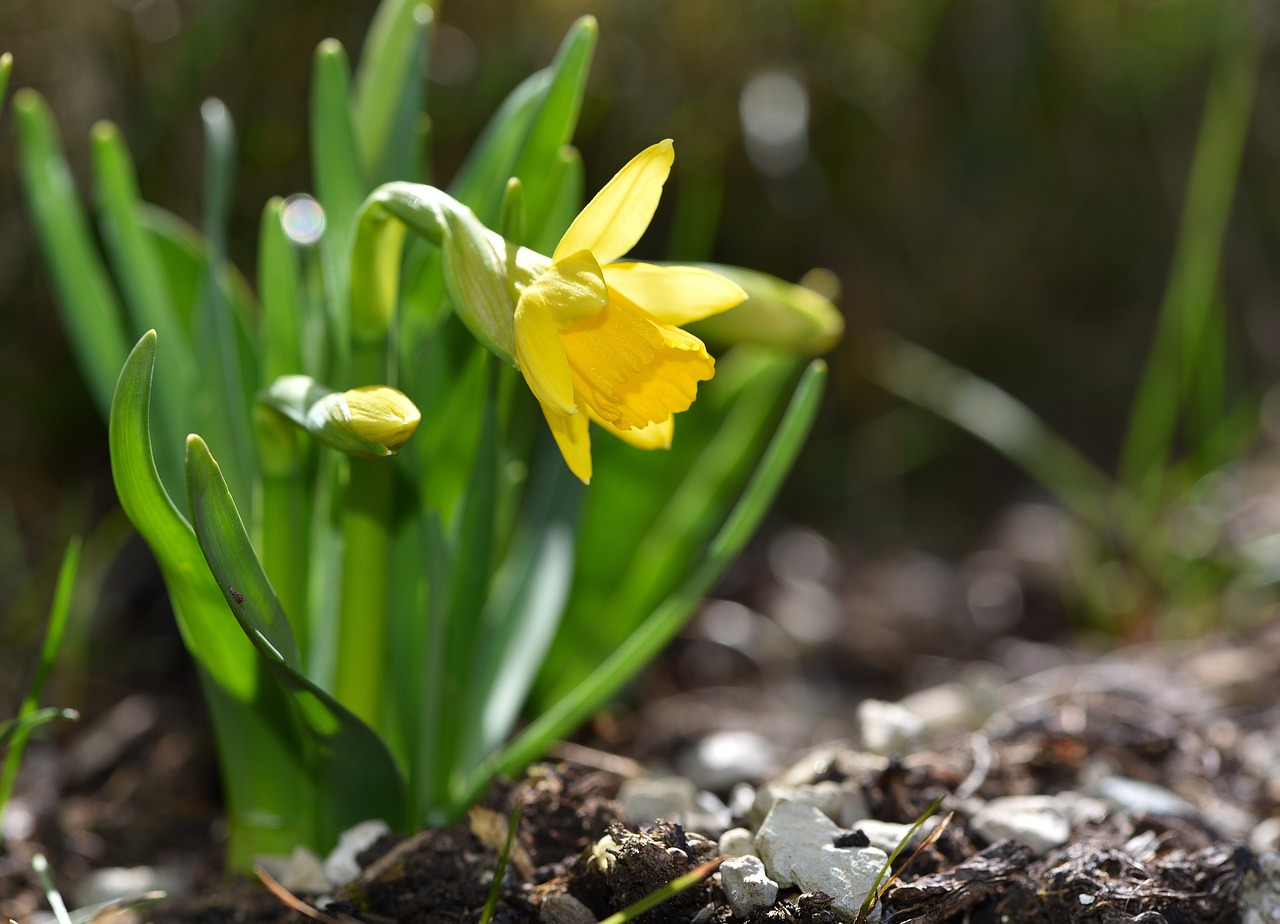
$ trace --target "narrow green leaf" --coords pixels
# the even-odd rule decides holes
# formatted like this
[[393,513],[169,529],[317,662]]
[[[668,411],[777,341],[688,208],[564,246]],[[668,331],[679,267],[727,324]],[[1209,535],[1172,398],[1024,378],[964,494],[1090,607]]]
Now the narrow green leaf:
[[8,52],[0,53],[0,109],[2,109],[6,98],[7,90],[12,70],[13,62],[12,54]]
[[128,339],[118,301],[99,257],[76,195],[71,175],[61,148],[53,119],[43,98],[33,90],[23,89],[15,94],[14,109],[17,126],[20,173],[47,266],[50,271],[65,331],[92,394],[104,417],[110,407],[116,379],[128,353]]
[[1035,480],[1057,495],[1064,506],[1102,536],[1109,534],[1114,488],[1109,479],[1076,449],[1052,431],[1031,410],[998,387],[893,334],[883,333],[866,344],[862,373],[878,386],[933,412],[979,438],[1027,471]]
[[222,603],[223,590],[215,584],[192,529],[174,505],[160,481],[153,462],[149,429],[152,377],[158,338],[153,330],[142,337],[124,364],[112,409],[109,433],[113,477],[122,508],[157,558],[168,587],[184,642],[209,672],[212,679],[240,701],[252,701],[256,681],[251,647],[234,623],[226,619]]
[[384,0],[377,9],[363,45],[355,78],[353,105],[355,128],[365,174],[376,185],[394,180],[416,180],[421,172],[422,136],[419,128],[424,94],[426,37],[435,13],[432,4],[419,0]]
[[[0,817],[11,795],[30,731],[38,725],[56,718],[76,718],[78,714],[71,710],[52,708],[40,710],[39,704],[46,683],[60,651],[67,624],[80,560],[81,542],[78,536],[69,541],[59,570],[45,635],[39,654],[35,672],[15,720],[0,727],[0,746],[12,735],[8,750],[0,767]],[[4,831],[0,828],[0,843]]]
[[[743,494],[711,544],[706,554],[683,583],[654,610],[647,620],[578,687],[538,717],[499,754],[487,769],[500,773],[513,772],[538,756],[549,743],[567,734],[641,670],[677,632],[756,530],[804,443],[818,409],[826,375],[826,364],[820,360],[811,361],[795,390],[790,405]],[[474,794],[482,786],[487,773],[475,774],[467,791]]]
[[404,823],[401,776],[383,742],[364,723],[298,671],[298,655],[287,620],[248,539],[234,501],[206,444],[196,435],[188,440],[188,483],[196,532],[208,563],[239,626],[272,671],[272,676],[281,686],[290,710],[286,741],[298,751],[305,779],[313,783],[315,803],[303,809],[315,820],[317,843],[328,844],[346,827],[366,818],[381,818],[397,825]]
[[319,43],[314,60],[311,103],[311,149],[316,196],[325,213],[325,232],[320,241],[327,307],[334,346],[344,356],[348,341],[348,313],[346,309],[351,241],[357,212],[369,189],[363,170],[350,104],[350,77],[346,52],[338,42],[332,39]]
[[[44,724],[60,719],[74,721],[80,719],[77,710],[57,707],[44,707],[22,716],[11,719],[0,721],[0,748],[6,747],[23,731],[30,731]],[[0,800],[0,809],[4,803]]]
[[[540,671],[534,703],[548,705],[567,694],[630,635],[680,582],[727,516],[764,450],[803,366],[793,358],[751,348],[737,348],[720,359],[715,379],[703,386],[693,407],[677,419],[674,446],[663,452],[640,452],[616,440],[600,439],[594,450],[597,473],[586,501],[572,593],[558,636]],[[599,612],[610,612],[609,620],[598,619]]]
[[91,135],[95,184],[104,239],[136,330],[154,329],[163,334],[170,347],[157,358],[159,384],[157,401],[159,430],[157,464],[166,483],[177,486],[182,483],[181,445],[190,424],[191,405],[198,369],[188,327],[180,321],[172,306],[168,281],[157,243],[143,220],[133,164],[117,127],[103,121],[95,125]]
[[491,227],[499,220],[506,180],[514,175],[522,144],[551,84],[551,69],[543,69],[531,75],[515,87],[490,119],[448,188],[450,194],[473,210],[481,221]]
[[1222,309],[1218,296],[1223,246],[1252,108],[1264,31],[1256,25],[1254,12],[1243,6],[1222,18],[1223,32],[1193,158],[1179,232],[1154,343],[1132,408],[1119,468],[1119,480],[1149,507],[1161,493],[1162,471],[1176,437],[1179,414],[1195,401],[1192,393],[1201,364],[1213,357],[1206,355],[1206,335],[1213,313]]
[[194,532],[165,491],[154,466],[149,435],[151,386],[157,344],[155,331],[145,334],[126,360],[112,405],[109,434],[113,479],[123,509],[158,561],[185,647],[191,655],[210,711],[220,759],[230,824],[227,861],[234,868],[246,868],[254,855],[290,850],[299,843],[315,843],[317,836],[308,804],[317,800],[316,792],[293,769],[300,759],[296,746],[280,734],[278,716],[290,708],[281,688],[261,663],[250,640],[228,612],[223,591],[209,569]]
[[261,382],[271,383],[281,376],[308,372],[303,363],[301,326],[303,317],[302,284],[296,255],[282,224],[283,201],[277,197],[270,200],[264,208],[260,225],[258,265],[259,293],[262,315],[261,346]]
[[594,17],[584,15],[572,25],[551,66],[551,81],[546,95],[524,141],[514,173],[524,184],[528,213],[532,225],[539,226],[548,212],[554,191],[555,167],[562,147],[570,143],[576,129],[594,49],[598,36],[598,26]]
[[227,235],[235,166],[235,129],[226,106],[215,98],[202,103],[201,116],[205,132],[204,234],[208,251],[208,273],[202,284],[195,328],[200,341],[208,346],[211,354],[198,367],[201,374],[196,412],[201,428],[224,456],[226,477],[243,504],[250,505],[256,493],[253,482],[255,469],[250,418],[250,397],[256,390],[257,361],[237,329],[234,309],[221,282],[227,260]]
[[255,644],[264,643],[291,669],[301,671],[300,656],[288,621],[248,540],[247,533],[218,466],[200,436],[190,435],[186,442],[186,473],[192,524],[210,570],[216,576],[234,578],[240,586],[218,582],[223,598]]
[[470,671],[469,747],[464,757],[465,767],[477,766],[509,736],[545,654],[555,637],[569,592],[575,561],[575,532],[584,488],[562,463],[554,443],[547,438],[535,466],[535,481],[526,493],[525,506],[508,553],[497,574],[481,620],[484,644]]

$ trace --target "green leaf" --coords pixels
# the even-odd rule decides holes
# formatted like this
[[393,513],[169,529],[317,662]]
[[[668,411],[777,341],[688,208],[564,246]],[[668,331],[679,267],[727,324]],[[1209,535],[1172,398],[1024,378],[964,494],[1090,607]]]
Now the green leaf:
[[261,382],[270,383],[283,375],[315,372],[304,367],[302,352],[302,282],[293,246],[285,232],[282,222],[283,201],[277,197],[270,200],[264,208],[260,224],[258,269],[259,273],[259,295],[262,313],[261,348]]
[[208,448],[198,436],[192,436],[187,443],[188,486],[196,533],[207,562],[237,622],[285,694],[290,726],[281,730],[298,755],[313,803],[303,809],[314,820],[316,844],[329,845],[347,827],[367,818],[381,818],[397,826],[405,823],[401,777],[386,747],[367,725],[300,673],[298,653],[286,617],[251,546],[232,497]]
[[505,181],[514,175],[526,135],[546,96],[552,80],[551,69],[544,69],[531,75],[515,87],[490,119],[447,190],[453,197],[473,210],[482,223],[493,228],[498,222],[505,193]]
[[384,0],[377,9],[363,45],[355,80],[353,108],[356,133],[365,174],[376,185],[394,180],[418,180],[421,174],[422,134],[419,129],[424,95],[426,38],[435,14],[432,4],[418,0]]
[[572,25],[551,66],[552,77],[546,95],[528,131],[514,173],[524,185],[527,208],[531,226],[541,223],[549,210],[553,197],[557,174],[555,169],[562,148],[570,142],[576,129],[594,49],[598,36],[598,26],[593,16],[583,16]]
[[299,782],[306,777],[295,769],[301,753],[278,729],[291,708],[281,689],[228,609],[220,586],[208,568],[194,532],[165,491],[153,464],[149,434],[150,400],[157,339],[153,330],[141,338],[124,365],[112,406],[109,435],[113,477],[123,510],[156,556],[184,644],[191,656],[210,712],[221,763],[230,824],[228,864],[246,870],[254,855],[292,850],[298,843],[316,843],[318,837],[310,816],[310,804],[316,801],[315,789]]
[[[0,722],[0,748],[9,746],[20,733],[30,731],[44,724],[60,719],[74,721],[79,719],[79,714],[76,710],[56,707],[45,707],[15,718]],[[0,809],[4,804],[4,800],[0,800]]]
[[345,351],[349,340],[347,304],[351,239],[358,210],[370,188],[364,173],[350,105],[349,67],[345,50],[337,41],[330,39],[319,43],[314,60],[311,103],[311,149],[316,196],[325,213],[325,232],[320,240],[326,299],[333,345],[340,351]]
[[201,115],[205,131],[204,231],[208,257],[207,273],[202,283],[195,324],[197,342],[205,345],[208,352],[198,367],[201,376],[193,417],[224,457],[229,484],[247,506],[255,496],[255,463],[250,423],[251,397],[257,390],[257,363],[252,344],[246,341],[237,325],[234,308],[221,279],[228,263],[226,239],[233,186],[236,147],[234,126],[226,106],[215,98],[202,103]]
[[559,626],[571,585],[576,551],[576,530],[584,487],[563,463],[552,440],[547,436],[535,466],[536,479],[526,492],[525,503],[508,553],[493,581],[493,588],[480,619],[484,643],[473,662],[469,678],[471,689],[467,699],[473,716],[466,725],[471,731],[463,762],[466,767],[477,766],[509,736],[539,668]]
[[6,98],[7,90],[12,70],[13,60],[12,54],[8,52],[0,53],[0,107],[1,109]]
[[[75,536],[68,544],[60,568],[54,592],[47,628],[36,665],[35,673],[15,719],[0,724],[0,747],[10,743],[0,768],[0,817],[10,798],[30,731],[42,723],[58,718],[78,719],[78,714],[73,710],[54,708],[39,709],[39,702],[62,645],[68,620],[80,560],[81,540]],[[4,831],[0,828],[0,843]]]
[[23,89],[15,93],[14,108],[18,138],[19,170],[44,257],[51,274],[65,331],[90,390],[104,417],[110,407],[116,378],[128,352],[128,340],[119,305],[78,202],[71,174],[61,149],[53,119],[43,98],[33,90]]
[[550,742],[566,735],[642,669],[676,633],[748,541],[762,519],[804,443],[819,406],[826,375],[826,364],[820,360],[811,361],[795,390],[790,403],[748,485],[701,560],[675,590],[650,614],[643,624],[578,686],[540,715],[481,772],[473,776],[470,793],[478,792],[487,771],[513,772],[538,756]]
[[[1222,312],[1219,290],[1223,247],[1253,103],[1264,31],[1258,28],[1250,11],[1243,7],[1222,17],[1222,34],[1191,167],[1175,250],[1153,346],[1133,405],[1119,465],[1119,479],[1149,511],[1162,491],[1164,465],[1176,439],[1180,413],[1189,413],[1195,419],[1198,387],[1211,395],[1221,371],[1221,356],[1213,353],[1213,316]],[[1143,514],[1129,527],[1146,529]],[[1215,418],[1223,414],[1221,407],[1207,416]]]
[[[801,368],[798,360],[756,349],[738,348],[720,359],[715,379],[703,386],[692,408],[677,418],[674,444],[670,450],[646,453],[603,435],[595,442],[596,474],[586,501],[573,590],[558,636],[541,669],[534,704],[548,705],[567,694],[636,629],[697,561],[724,520],[762,454]],[[608,621],[597,618],[602,611],[610,614]]]
[[135,330],[153,329],[162,332],[170,346],[158,359],[159,397],[157,404],[160,429],[158,466],[166,483],[179,486],[182,480],[181,445],[190,424],[191,406],[198,370],[189,330],[174,311],[164,265],[159,249],[143,218],[132,161],[116,126],[102,121],[94,126],[91,136],[95,182],[104,241],[125,298]]

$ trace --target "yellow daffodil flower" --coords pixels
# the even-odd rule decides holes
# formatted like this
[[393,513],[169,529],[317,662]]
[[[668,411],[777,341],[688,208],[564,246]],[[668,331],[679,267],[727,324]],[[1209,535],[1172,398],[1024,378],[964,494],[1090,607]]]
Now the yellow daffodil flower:
[[698,383],[714,376],[714,362],[701,341],[679,326],[734,307],[747,296],[737,284],[708,269],[617,261],[637,243],[652,219],[674,158],[673,143],[668,139],[639,153],[588,203],[563,236],[550,259],[539,257],[527,284],[516,283],[518,298],[514,315],[515,360],[538,401],[569,469],[585,483],[592,475],[588,421],[641,448],[664,448],[671,444],[674,414],[687,410],[695,398]]

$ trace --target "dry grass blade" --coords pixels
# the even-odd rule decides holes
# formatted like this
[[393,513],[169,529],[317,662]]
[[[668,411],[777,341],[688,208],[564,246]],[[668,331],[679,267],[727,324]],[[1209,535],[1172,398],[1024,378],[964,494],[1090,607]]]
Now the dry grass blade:
[[95,924],[114,915],[160,901],[168,897],[168,893],[161,890],[155,890],[133,895],[114,899],[94,905],[77,909],[71,916],[73,924]]
[[330,915],[315,908],[294,895],[280,883],[261,865],[256,864],[252,867],[254,873],[272,895],[293,912],[300,914],[320,924],[358,924],[357,919],[347,915]]
[[[939,795],[917,819],[885,862],[857,914],[856,921],[861,924],[879,899],[900,874],[901,870],[882,883],[886,875],[892,868],[894,862],[924,823],[936,812],[944,797]],[[950,821],[953,813],[950,813],[940,826],[924,840],[903,864],[904,868],[926,847],[935,842]]]

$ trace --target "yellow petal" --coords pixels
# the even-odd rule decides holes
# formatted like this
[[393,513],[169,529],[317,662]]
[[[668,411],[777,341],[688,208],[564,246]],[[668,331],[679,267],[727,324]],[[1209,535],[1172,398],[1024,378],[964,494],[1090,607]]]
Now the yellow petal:
[[607,287],[600,267],[590,250],[581,250],[552,264],[525,292],[533,291],[531,297],[542,301],[557,327],[562,328],[595,314],[603,308],[608,298]]
[[637,448],[646,450],[669,449],[672,443],[674,434],[674,415],[663,421],[652,423],[643,428],[622,430],[599,418],[588,406],[588,416],[609,433]]
[[676,326],[681,326],[733,308],[746,299],[747,293],[738,285],[721,274],[704,268],[687,266],[662,266],[653,264],[624,262],[610,264],[601,268],[608,286],[661,321]]
[[590,249],[600,264],[611,262],[626,254],[638,241],[648,226],[656,209],[674,157],[673,143],[668,139],[646,149],[631,160],[602,188],[575,219],[557,246],[553,259],[557,261],[563,256]]
[[572,415],[577,413],[571,372],[558,329],[546,305],[536,299],[529,301],[523,294],[517,304],[514,319],[516,361],[530,389],[542,404],[561,415]]
[[545,418],[565,461],[572,473],[584,483],[589,483],[592,475],[592,465],[588,421],[587,414],[562,415],[544,404],[542,408]]
[[686,332],[662,323],[622,298],[611,298],[609,304],[599,313],[560,331],[572,378],[575,397],[586,404],[597,416],[621,430],[642,429],[688,408],[696,396],[697,383],[711,378],[714,373],[714,362],[699,339]]

